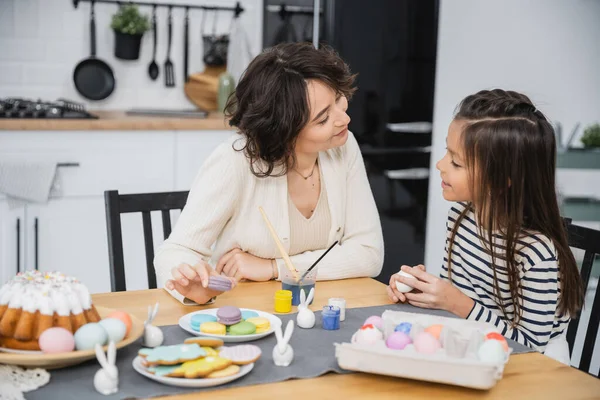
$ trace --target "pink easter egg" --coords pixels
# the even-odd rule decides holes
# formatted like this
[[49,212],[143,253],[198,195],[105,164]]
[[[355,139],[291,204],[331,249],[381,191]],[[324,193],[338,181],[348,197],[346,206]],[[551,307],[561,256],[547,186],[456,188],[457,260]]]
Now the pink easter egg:
[[73,351],[75,347],[74,335],[69,331],[60,327],[54,327],[46,330],[39,336],[39,345],[41,350],[45,353],[60,353]]
[[366,319],[367,320],[363,323],[363,327],[364,325],[368,325],[370,324],[374,326],[380,330],[383,330],[383,319],[379,316],[371,316]]
[[407,345],[411,343],[411,340],[408,334],[398,331],[390,334],[386,341],[386,346],[391,349],[399,350],[403,350]]
[[436,352],[441,346],[439,341],[431,334],[427,332],[420,332],[416,337],[414,341],[414,346],[417,352],[425,354],[432,354]]

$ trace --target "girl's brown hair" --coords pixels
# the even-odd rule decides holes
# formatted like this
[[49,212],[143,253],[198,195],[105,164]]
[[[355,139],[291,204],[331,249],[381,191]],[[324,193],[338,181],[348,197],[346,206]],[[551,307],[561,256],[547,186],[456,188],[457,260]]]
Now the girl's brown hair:
[[[284,175],[295,162],[295,146],[298,135],[310,118],[310,106],[308,102],[307,80],[317,80],[327,85],[337,93],[350,99],[355,90],[354,85],[355,76],[351,73],[349,68],[332,48],[325,46],[315,49],[310,43],[285,43],[265,50],[252,61],[244,73],[225,109],[230,125],[238,128],[240,134],[244,135],[246,139],[244,146],[238,151],[244,151],[249,160],[253,174],[260,177]],[[276,173],[276,167],[281,167]]]
[[[518,267],[515,256],[520,249],[518,240],[537,231],[552,240],[558,253],[560,289],[559,313],[574,316],[583,304],[583,289],[579,272],[573,255],[568,246],[566,231],[560,215],[555,188],[556,148],[554,130],[544,115],[535,107],[527,96],[516,92],[496,89],[489,91],[482,91],[466,97],[460,104],[455,119],[465,122],[462,139],[470,183],[475,197],[472,203],[461,213],[451,233],[448,250],[450,255],[458,226],[468,212],[474,209],[479,223],[479,234],[491,256],[496,302],[508,321],[508,313],[500,295],[495,262],[497,258],[505,260],[512,303],[514,307],[513,326],[518,323],[522,312],[521,296],[522,290]],[[494,231],[499,231],[505,241],[505,248],[494,246]],[[451,264],[448,256],[448,272],[451,280]],[[484,236],[483,227],[488,229]]]

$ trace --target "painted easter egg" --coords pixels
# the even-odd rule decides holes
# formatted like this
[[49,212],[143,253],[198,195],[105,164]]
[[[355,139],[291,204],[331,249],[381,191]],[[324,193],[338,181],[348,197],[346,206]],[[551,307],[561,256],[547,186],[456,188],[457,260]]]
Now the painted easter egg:
[[45,353],[60,353],[73,351],[75,347],[75,342],[73,334],[66,329],[59,327],[55,327],[44,330],[39,338],[39,345],[41,350]]
[[403,350],[406,346],[412,342],[408,334],[402,332],[396,331],[389,335],[386,341],[386,346],[391,349],[399,350]]
[[409,335],[412,328],[412,324],[408,322],[402,322],[395,327],[394,331],[397,332],[402,332],[408,335]]
[[89,323],[80,327],[76,332],[74,336],[75,344],[77,350],[85,350],[94,349],[96,344],[105,345],[108,340],[108,335],[104,328],[98,323]]
[[413,343],[415,348],[419,353],[428,354],[432,354],[442,347],[441,346],[440,342],[431,334],[427,332],[420,332],[416,337]]
[[371,316],[367,318],[363,324],[363,326],[368,325],[372,325],[382,331],[383,331],[383,319],[379,316]]
[[113,318],[107,318],[98,322],[105,330],[108,336],[108,341],[113,341],[117,343],[124,339],[126,332],[126,326],[124,322],[119,319]]
[[491,332],[486,335],[486,340],[496,340],[500,342],[505,352],[508,352],[509,350],[508,344],[504,336],[497,332]]
[[367,345],[371,345],[383,340],[383,335],[381,331],[371,324],[367,324],[362,327],[353,335],[352,340],[353,343]]
[[500,341],[496,340],[485,340],[481,345],[478,350],[478,357],[480,361],[491,363],[503,363],[506,359],[506,353]]
[[131,330],[132,326],[132,320],[129,314],[123,311],[115,311],[108,315],[107,318],[115,318],[120,320],[125,324],[126,328],[126,332],[125,336],[126,338],[129,334]]
[[439,324],[434,324],[436,325],[431,325],[424,330],[425,332],[429,333],[433,336],[438,340],[440,339],[440,337],[443,327],[443,325]]

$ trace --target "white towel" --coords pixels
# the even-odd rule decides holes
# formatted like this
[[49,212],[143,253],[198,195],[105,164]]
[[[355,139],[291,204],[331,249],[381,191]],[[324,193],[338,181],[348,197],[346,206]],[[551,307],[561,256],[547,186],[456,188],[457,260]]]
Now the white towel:
[[57,173],[57,162],[0,162],[0,192],[6,195],[11,208],[28,202],[47,203],[54,184]]
[[239,18],[235,18],[232,23],[228,51],[228,55],[227,70],[234,79],[236,86],[239,82],[241,76],[254,57],[252,53],[248,36]]

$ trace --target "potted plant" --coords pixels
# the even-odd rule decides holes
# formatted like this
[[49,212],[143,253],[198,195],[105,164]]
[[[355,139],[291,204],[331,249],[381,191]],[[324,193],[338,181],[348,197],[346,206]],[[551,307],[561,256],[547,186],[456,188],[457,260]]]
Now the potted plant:
[[581,138],[581,141],[586,148],[600,148],[600,124],[595,124],[586,128]]
[[150,28],[150,22],[148,16],[142,15],[139,11],[137,6],[133,4],[126,4],[121,6],[117,12],[112,18],[111,27],[115,33],[115,46],[114,53],[116,58],[127,60],[137,60],[139,57],[142,36]]

